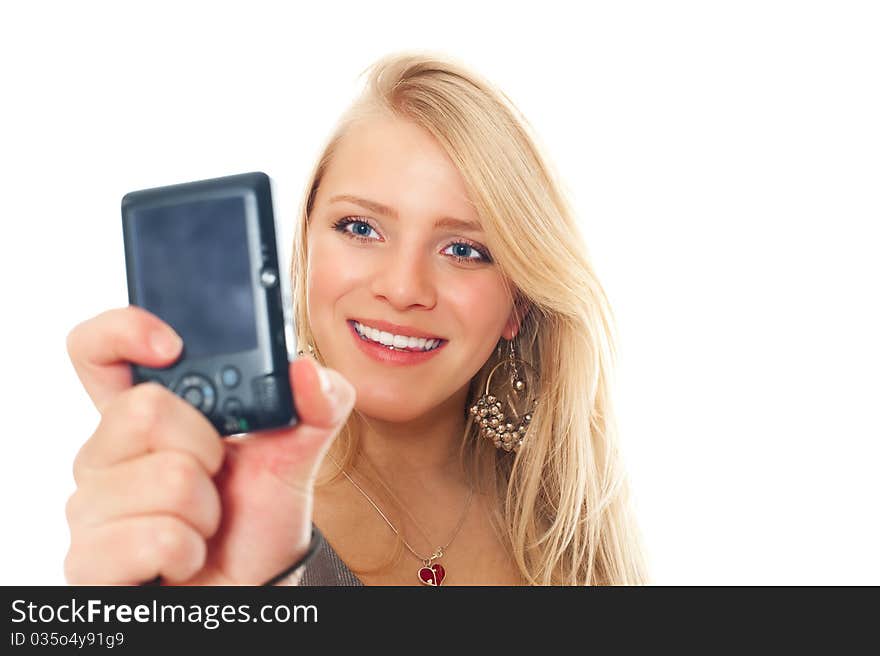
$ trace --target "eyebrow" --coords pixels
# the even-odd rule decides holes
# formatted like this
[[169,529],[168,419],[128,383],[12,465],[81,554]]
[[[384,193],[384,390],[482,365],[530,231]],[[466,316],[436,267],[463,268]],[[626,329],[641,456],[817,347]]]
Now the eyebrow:
[[[398,212],[393,208],[375,201],[348,194],[334,195],[329,202],[331,203],[339,201],[349,202],[360,206],[372,212],[398,220],[399,216]],[[483,232],[482,226],[478,222],[450,217],[441,217],[434,224],[434,228],[446,228],[474,232]]]

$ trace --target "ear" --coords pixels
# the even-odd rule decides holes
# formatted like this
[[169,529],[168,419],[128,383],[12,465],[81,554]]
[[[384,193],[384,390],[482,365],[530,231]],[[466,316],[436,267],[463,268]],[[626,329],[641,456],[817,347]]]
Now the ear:
[[522,296],[518,295],[502,333],[503,337],[509,341],[513,339],[518,334],[523,320],[527,315],[529,311],[528,302]]

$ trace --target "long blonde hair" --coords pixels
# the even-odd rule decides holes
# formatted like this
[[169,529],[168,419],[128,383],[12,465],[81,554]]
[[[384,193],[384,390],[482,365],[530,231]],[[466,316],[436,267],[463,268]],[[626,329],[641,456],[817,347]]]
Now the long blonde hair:
[[[621,462],[609,392],[614,361],[613,318],[605,293],[595,275],[571,209],[529,131],[529,125],[506,95],[459,63],[436,53],[408,52],[384,56],[365,71],[369,73],[363,93],[342,116],[325,147],[306,186],[291,270],[297,344],[312,344],[307,313],[307,228],[315,194],[339,142],[351,125],[379,111],[414,122],[434,136],[461,172],[511,299],[524,314],[515,342],[517,356],[534,366],[540,381],[538,401],[524,444],[517,453],[503,451],[478,436],[480,426],[469,412],[461,444],[462,462],[496,500],[495,527],[526,582],[535,585],[636,584],[648,582],[641,541],[633,516],[628,484]],[[498,348],[472,380],[466,412],[482,394],[490,371],[507,352]],[[344,468],[355,459],[357,451],[357,419],[354,412],[338,438],[346,446]],[[327,364],[316,350],[317,361]]]

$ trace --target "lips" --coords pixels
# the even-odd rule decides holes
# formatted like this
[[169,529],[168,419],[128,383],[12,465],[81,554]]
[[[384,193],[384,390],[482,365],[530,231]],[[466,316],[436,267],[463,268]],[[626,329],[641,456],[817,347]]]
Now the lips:
[[352,317],[348,321],[356,321],[365,326],[387,332],[396,335],[429,339],[434,339],[445,340],[444,338],[419,329],[415,327],[402,325],[375,319]]
[[[424,349],[405,347],[396,347],[392,350],[396,350],[400,352],[412,352],[417,353],[426,352],[430,352],[443,346],[448,341],[441,338],[431,338],[428,340],[433,339],[439,343],[431,349],[426,350]],[[366,336],[359,333],[356,325],[355,320],[348,320],[347,323],[355,333],[359,337],[363,340],[382,347],[387,348],[385,345]]]
[[353,320],[348,320],[346,323],[358,349],[371,359],[384,365],[397,366],[418,365],[436,357],[448,343],[445,339],[437,347],[429,351],[392,349],[361,336],[357,331]]

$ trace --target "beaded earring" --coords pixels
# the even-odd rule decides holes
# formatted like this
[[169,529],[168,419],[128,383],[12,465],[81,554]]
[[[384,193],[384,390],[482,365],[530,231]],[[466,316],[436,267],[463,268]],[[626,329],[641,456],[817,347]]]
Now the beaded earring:
[[[509,452],[517,452],[522,444],[532,419],[532,412],[537,405],[537,398],[528,403],[529,388],[538,389],[536,372],[532,365],[516,357],[513,340],[508,340],[509,349],[508,357],[495,365],[488,376],[483,396],[470,408],[470,412],[480,427],[480,436],[492,441],[496,448]],[[502,366],[507,366],[511,373],[506,382],[510,385],[506,395],[506,405],[498,399],[500,393],[490,394],[490,385],[495,371]],[[534,380],[528,383],[524,380],[529,372],[523,371],[523,377],[517,367],[517,361],[526,366],[534,376]],[[512,416],[506,415],[508,408]]]

